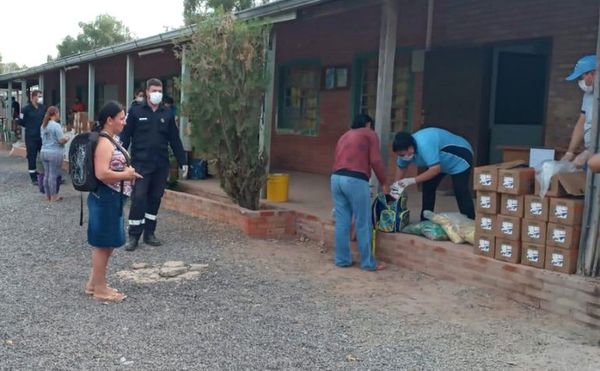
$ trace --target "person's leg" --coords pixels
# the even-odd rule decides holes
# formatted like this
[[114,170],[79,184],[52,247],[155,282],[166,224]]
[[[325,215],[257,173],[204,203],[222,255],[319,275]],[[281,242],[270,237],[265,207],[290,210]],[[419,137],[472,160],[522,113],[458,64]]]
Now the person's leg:
[[49,172],[44,178],[48,183],[49,191],[53,201],[60,199],[58,198],[57,179],[61,172],[62,163],[63,159],[62,153],[57,152],[55,153],[51,153],[47,156],[50,161]]
[[94,298],[102,300],[120,301],[125,298],[124,294],[118,292],[113,289],[108,287],[106,279],[107,268],[109,259],[112,254],[113,249],[107,248],[94,248],[92,252],[92,268],[89,281],[85,288],[89,289],[93,294]]
[[353,215],[355,219],[355,227],[358,249],[361,256],[361,268],[365,270],[376,270],[377,263],[372,250],[372,216],[369,183],[361,179],[349,178],[348,182],[348,186],[343,189],[345,195],[350,201]]
[[465,215],[471,219],[475,219],[475,213],[473,200],[469,185],[470,176],[471,168],[463,172],[452,176],[453,186],[456,199],[460,213]]
[[26,139],[26,153],[28,164],[28,172],[31,179],[32,183],[37,184],[37,156],[41,146],[42,145],[38,146],[38,141],[31,139]]
[[332,175],[331,180],[331,192],[334,204],[335,220],[335,249],[334,264],[341,267],[347,267],[352,265],[352,257],[350,251],[350,228],[352,216],[351,206],[342,189],[346,177],[338,175]]
[[43,186],[44,192],[49,202],[50,200],[51,202],[51,196],[52,196],[48,182],[48,175],[50,172],[50,166],[51,168],[50,160],[48,157],[46,152],[42,152],[40,155],[42,162],[44,170],[43,182]]
[[427,220],[424,217],[424,211],[428,210],[433,212],[435,208],[436,196],[437,189],[443,178],[444,178],[445,174],[441,173],[435,177],[427,181],[423,182],[422,187],[422,202],[421,221]]
[[147,196],[151,182],[152,173],[142,174],[144,178],[137,179],[133,187],[131,198],[131,204],[128,223],[129,225],[129,229],[128,234],[131,236],[140,237],[144,229],[144,225],[145,221],[144,217],[147,207]]
[[167,178],[169,174],[169,167],[158,167],[152,174],[147,196],[147,207],[144,216],[145,220],[144,231],[144,241],[153,245],[160,245],[160,242],[154,236],[157,223],[157,216],[160,206],[162,197],[166,187]]

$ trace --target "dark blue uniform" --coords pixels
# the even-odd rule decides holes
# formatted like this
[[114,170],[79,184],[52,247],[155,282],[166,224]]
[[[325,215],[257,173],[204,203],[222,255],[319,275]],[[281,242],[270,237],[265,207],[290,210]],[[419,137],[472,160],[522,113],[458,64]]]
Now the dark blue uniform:
[[186,156],[173,115],[170,110],[165,109],[161,104],[155,112],[146,102],[142,104],[132,105],[128,113],[125,127],[121,134],[121,139],[125,148],[129,147],[132,158],[132,165],[144,178],[136,180],[131,197],[131,207],[129,217],[129,234],[138,238],[143,232],[145,236],[151,235],[155,232],[157,214],[164,191],[169,173],[169,154],[168,147],[170,146],[180,166],[187,165]]
[[31,104],[29,104],[22,109],[23,119],[18,120],[18,124],[26,128],[25,137],[29,174],[33,182],[37,182],[37,174],[36,170],[37,166],[37,156],[41,149],[42,143],[40,131],[41,131],[41,126],[46,110],[45,106],[41,104],[36,107]]

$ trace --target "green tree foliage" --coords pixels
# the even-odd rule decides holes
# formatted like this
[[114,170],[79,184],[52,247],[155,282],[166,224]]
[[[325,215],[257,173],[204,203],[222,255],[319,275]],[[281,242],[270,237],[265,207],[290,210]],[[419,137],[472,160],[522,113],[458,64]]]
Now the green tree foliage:
[[0,74],[12,72],[27,68],[27,66],[25,65],[18,65],[17,63],[11,62],[4,63],[2,59],[2,55],[0,53]]
[[234,11],[240,11],[261,4],[269,3],[269,0],[184,0],[184,20],[186,25],[194,24],[199,15],[203,15],[220,10],[227,13]]
[[254,210],[259,208],[260,192],[266,179],[265,169],[266,155],[259,155],[259,139],[261,108],[268,80],[265,74],[265,52],[267,36],[269,31],[268,27],[255,21],[235,21],[231,15],[209,15],[200,21],[190,44],[183,45],[190,70],[190,79],[182,87],[188,94],[183,109],[192,124],[192,140],[195,148],[201,150],[217,160],[217,169],[222,188],[236,202],[243,207]]
[[79,22],[79,26],[82,30],[76,37],[66,36],[61,43],[57,45],[58,53],[58,58],[80,53],[102,47],[108,46],[127,41],[132,39],[129,29],[120,21],[114,17],[106,14],[96,16],[94,21],[87,23],[83,22]]

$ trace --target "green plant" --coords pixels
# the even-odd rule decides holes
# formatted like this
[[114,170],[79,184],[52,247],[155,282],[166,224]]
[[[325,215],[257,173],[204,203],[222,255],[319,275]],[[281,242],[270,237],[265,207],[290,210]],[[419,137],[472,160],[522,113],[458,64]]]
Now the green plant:
[[189,119],[192,125],[192,141],[195,147],[217,160],[217,173],[224,191],[237,203],[242,207],[254,210],[259,208],[260,192],[266,180],[265,167],[267,155],[259,155],[259,136],[262,102],[268,81],[265,74],[265,50],[269,32],[269,27],[257,21],[236,21],[231,15],[215,14],[201,18],[190,43],[184,45],[186,61],[189,65],[190,79],[182,83],[188,98],[183,106],[184,113]]

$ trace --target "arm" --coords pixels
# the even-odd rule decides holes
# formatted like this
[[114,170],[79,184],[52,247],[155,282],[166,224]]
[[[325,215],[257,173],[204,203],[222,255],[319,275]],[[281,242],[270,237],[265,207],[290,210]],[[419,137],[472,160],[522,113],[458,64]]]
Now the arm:
[[434,178],[436,176],[441,172],[441,166],[438,164],[428,168],[428,170],[419,175],[415,178],[416,183],[418,184],[429,180]]
[[600,154],[594,154],[596,155],[592,156],[588,162],[588,165],[591,171],[595,173],[596,173],[600,172]]
[[26,127],[26,119],[28,110],[28,106],[27,105],[24,109],[23,107],[22,113],[21,111],[22,118],[20,118],[16,119],[16,121],[19,126]]
[[581,113],[573,131],[567,153],[573,155],[579,146],[583,142],[584,136],[584,132],[585,114]]
[[132,180],[135,178],[141,178],[132,167],[126,167],[123,171],[119,172],[110,169],[110,164],[112,157],[113,145],[107,138],[99,138],[97,146],[94,155],[94,173],[99,180],[105,183],[110,183],[120,181]]
[[169,126],[169,143],[172,150],[175,156],[180,167],[187,165],[187,157],[180,138],[178,128],[175,122],[174,116],[170,119]]

